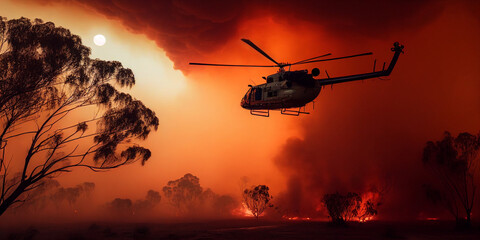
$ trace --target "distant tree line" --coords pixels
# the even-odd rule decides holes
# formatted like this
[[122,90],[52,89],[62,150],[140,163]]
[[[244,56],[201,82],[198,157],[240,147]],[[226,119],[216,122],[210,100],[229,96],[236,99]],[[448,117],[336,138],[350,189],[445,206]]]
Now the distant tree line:
[[125,198],[116,198],[110,202],[106,204],[106,207],[109,212],[115,215],[126,216],[134,215],[139,214],[145,214],[154,209],[161,201],[161,197],[159,192],[153,190],[149,190],[145,198],[144,199],[136,200],[134,203],[131,199]]

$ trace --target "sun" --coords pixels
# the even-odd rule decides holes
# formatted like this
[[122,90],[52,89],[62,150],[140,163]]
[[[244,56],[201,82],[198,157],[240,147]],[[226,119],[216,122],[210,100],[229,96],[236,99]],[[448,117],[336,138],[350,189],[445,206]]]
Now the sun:
[[93,41],[96,44],[94,45],[100,46],[102,46],[106,43],[106,39],[104,35],[98,34],[94,36]]

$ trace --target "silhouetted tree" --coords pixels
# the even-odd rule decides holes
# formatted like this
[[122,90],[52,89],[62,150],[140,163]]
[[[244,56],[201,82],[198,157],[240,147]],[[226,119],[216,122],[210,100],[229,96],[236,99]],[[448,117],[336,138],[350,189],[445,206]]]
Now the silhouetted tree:
[[425,165],[430,167],[440,181],[442,186],[436,190],[433,186],[426,187],[427,195],[430,199],[442,202],[459,223],[460,219],[459,209],[465,210],[466,223],[469,227],[471,223],[471,215],[477,188],[475,181],[475,174],[477,173],[479,161],[478,154],[480,147],[480,133],[476,136],[466,132],[460,134],[455,138],[449,132],[445,132],[443,139],[435,142],[431,141],[427,142],[423,152],[423,161]]
[[57,206],[61,204],[63,201],[67,201],[70,206],[74,205],[81,196],[83,194],[90,196],[91,192],[93,192],[95,187],[95,184],[90,182],[85,182],[72,187],[65,188],[63,187],[58,187],[56,191],[52,194],[50,198],[57,204]]
[[172,206],[173,206],[181,213],[185,213],[190,211],[194,208],[202,194],[203,190],[199,182],[199,178],[189,173],[188,173],[179,179],[173,181],[169,181],[165,187],[163,187],[163,191],[164,195]]
[[59,208],[65,203],[72,207],[80,198],[85,197],[89,197],[95,188],[95,184],[90,182],[86,182],[77,185],[73,187],[62,187],[59,182],[54,179],[47,178],[43,180],[40,186],[28,192],[28,201],[22,203],[17,205],[13,209],[17,212],[27,212],[33,210],[37,212],[46,210],[52,204],[58,208]]
[[361,208],[362,198],[356,193],[349,192],[345,195],[339,194],[338,192],[333,194],[324,194],[322,201],[326,207],[332,222],[338,224],[344,224],[348,221],[358,216],[359,212]]
[[88,198],[89,197],[90,197],[92,193],[95,189],[95,183],[91,182],[84,182],[82,185],[82,187]]
[[273,207],[273,205],[269,204],[270,200],[274,197],[269,194],[269,187],[265,185],[257,185],[259,186],[254,186],[249,189],[245,189],[243,193],[243,201],[246,206],[257,219],[263,212],[267,207]]
[[108,203],[107,206],[110,211],[115,214],[122,215],[126,215],[126,216],[134,214],[133,213],[133,205],[131,200],[129,199],[115,198],[112,202]]
[[[119,167],[140,160],[143,165],[150,157],[151,152],[135,143],[134,139],[144,140],[152,130],[158,128],[158,119],[154,112],[128,94],[119,91],[118,88],[134,86],[135,79],[131,69],[123,68],[120,62],[89,59],[90,49],[83,45],[79,36],[71,34],[69,30],[59,27],[50,22],[44,23],[38,19],[33,22],[25,18],[9,20],[0,17],[0,215],[4,213],[12,204],[26,200],[28,195],[24,193],[39,187],[45,178],[54,177],[82,166],[97,172]],[[13,154],[24,150],[25,154]],[[16,164],[10,164],[10,158]]]
[[459,210],[457,203],[455,203],[455,198],[452,197],[451,193],[446,192],[441,190],[437,187],[431,184],[425,184],[422,186],[425,192],[427,199],[436,205],[441,205],[446,208],[451,215],[456,219],[458,225],[460,222],[460,218],[459,214],[460,214]]
[[227,217],[231,216],[233,210],[238,206],[238,202],[236,202],[234,198],[228,195],[221,195],[217,194],[209,188],[204,190],[200,196],[200,206],[204,213],[209,216],[222,217]]
[[19,205],[14,208],[17,211],[35,210],[36,211],[43,209],[48,206],[51,201],[51,195],[60,187],[60,183],[56,180],[47,178],[48,179],[43,180],[41,185],[28,193],[29,197],[29,201]]
[[160,202],[161,201],[161,197],[159,192],[158,191],[150,190],[147,193],[146,200],[150,201],[151,202],[156,204]]
[[145,199],[141,200],[137,200],[134,205],[134,208],[135,212],[144,212],[152,209],[161,201],[161,197],[159,192],[153,190],[149,190]]
[[212,203],[214,212],[217,216],[222,216],[224,217],[231,216],[232,212],[238,205],[238,201],[235,200],[232,196],[226,195],[218,195],[220,196],[216,196]]
[[203,202],[210,202],[214,201],[214,199],[218,197],[217,194],[216,194],[209,188],[206,189],[206,190],[202,192],[200,196],[200,200]]

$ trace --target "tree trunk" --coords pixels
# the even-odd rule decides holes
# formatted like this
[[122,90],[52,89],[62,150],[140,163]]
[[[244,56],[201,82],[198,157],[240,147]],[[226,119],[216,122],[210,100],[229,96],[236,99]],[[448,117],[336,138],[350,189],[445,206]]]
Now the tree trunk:
[[467,210],[466,213],[467,216],[466,221],[466,227],[468,227],[468,229],[471,225],[471,210]]
[[5,199],[0,205],[0,216],[11,206],[24,191],[25,189],[28,185],[23,182],[19,184],[19,185],[12,194]]

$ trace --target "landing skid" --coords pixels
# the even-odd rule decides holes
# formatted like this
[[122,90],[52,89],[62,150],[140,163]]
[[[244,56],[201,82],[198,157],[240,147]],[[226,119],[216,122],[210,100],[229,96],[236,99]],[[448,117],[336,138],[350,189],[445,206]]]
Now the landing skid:
[[[291,109],[283,108],[280,110],[281,114],[285,115],[298,116],[301,114],[311,114],[308,112],[306,112],[306,108],[305,106],[297,108],[299,109],[297,110],[296,110]],[[302,109],[303,108],[303,111]]]
[[[279,110],[283,115],[298,116],[301,114],[310,114],[310,113],[306,111],[306,107],[304,106],[302,107],[298,107],[300,108],[293,110],[295,109],[287,108],[282,108]],[[254,109],[250,110],[250,114],[252,115],[264,117],[269,117],[270,110],[269,109],[265,110],[252,110]]]
[[268,108],[267,110],[255,110],[251,109],[250,111],[251,115],[259,116],[264,117],[269,117],[269,112]]

